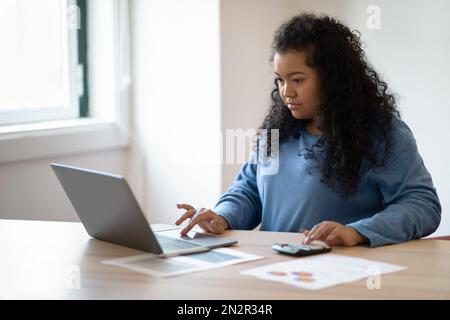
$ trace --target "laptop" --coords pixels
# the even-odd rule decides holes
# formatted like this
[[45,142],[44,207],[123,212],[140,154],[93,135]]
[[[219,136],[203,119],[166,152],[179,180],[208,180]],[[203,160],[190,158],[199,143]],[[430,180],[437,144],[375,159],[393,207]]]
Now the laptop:
[[151,226],[146,219],[127,182],[123,176],[60,164],[52,163],[51,166],[86,230],[91,237],[101,240],[151,253],[163,257],[208,251],[209,249],[237,244],[236,240],[199,232],[191,232],[186,236],[181,236],[178,229],[158,231],[153,231]]

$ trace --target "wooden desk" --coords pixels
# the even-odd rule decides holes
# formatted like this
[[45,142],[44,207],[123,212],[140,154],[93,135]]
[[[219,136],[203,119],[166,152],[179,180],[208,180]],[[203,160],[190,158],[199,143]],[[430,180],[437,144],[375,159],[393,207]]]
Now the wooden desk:
[[[369,290],[364,280],[316,291],[310,291],[279,283],[260,280],[239,274],[240,270],[292,259],[272,252],[271,243],[283,241],[298,241],[300,234],[251,231],[228,231],[224,235],[238,240],[239,244],[232,248],[266,257],[265,259],[199,273],[195,273],[164,279],[157,278],[115,267],[102,264],[102,260],[140,254],[138,251],[92,239],[88,236],[81,223],[7,220],[0,220],[0,299],[194,299],[393,299],[450,299],[450,241],[436,240],[420,240],[372,249],[363,247],[346,248],[334,247],[334,253],[349,256],[358,257],[406,266],[407,270],[381,276],[381,290]],[[80,277],[79,288],[73,280],[79,270]]]

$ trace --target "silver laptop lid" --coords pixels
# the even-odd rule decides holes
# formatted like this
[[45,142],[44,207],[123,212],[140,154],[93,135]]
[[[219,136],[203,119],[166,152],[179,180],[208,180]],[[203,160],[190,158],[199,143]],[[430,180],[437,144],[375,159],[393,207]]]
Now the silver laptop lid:
[[97,239],[160,255],[162,250],[151,229],[144,215],[126,181],[123,176],[52,163],[51,166],[80,219],[89,235]]

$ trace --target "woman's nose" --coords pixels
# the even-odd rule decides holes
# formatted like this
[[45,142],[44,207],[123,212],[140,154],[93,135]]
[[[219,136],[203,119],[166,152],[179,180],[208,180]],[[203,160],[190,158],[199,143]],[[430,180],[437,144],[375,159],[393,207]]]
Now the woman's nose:
[[284,87],[283,88],[283,95],[286,97],[294,98],[296,94],[295,90],[290,85],[286,83]]

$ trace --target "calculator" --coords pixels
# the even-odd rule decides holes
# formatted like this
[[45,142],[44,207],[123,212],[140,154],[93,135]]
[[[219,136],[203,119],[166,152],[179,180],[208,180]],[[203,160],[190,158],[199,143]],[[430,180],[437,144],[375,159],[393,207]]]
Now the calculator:
[[317,254],[324,253],[331,251],[331,247],[327,245],[319,245],[313,244],[305,245],[290,243],[276,243],[272,245],[272,249],[277,252],[284,254],[295,256],[305,256]]

